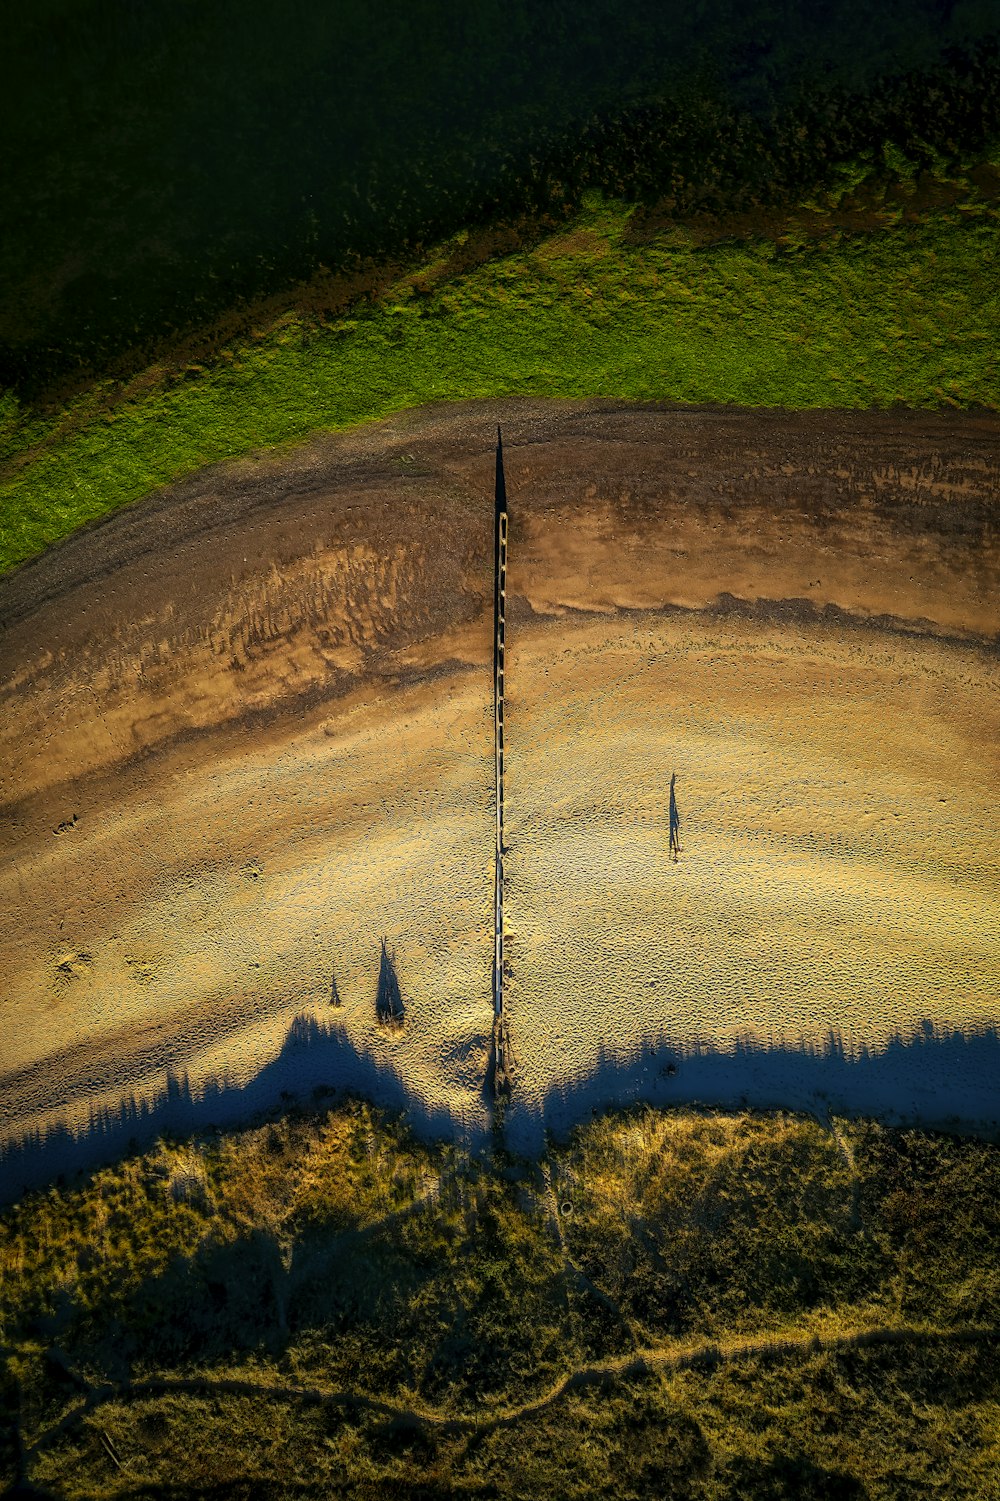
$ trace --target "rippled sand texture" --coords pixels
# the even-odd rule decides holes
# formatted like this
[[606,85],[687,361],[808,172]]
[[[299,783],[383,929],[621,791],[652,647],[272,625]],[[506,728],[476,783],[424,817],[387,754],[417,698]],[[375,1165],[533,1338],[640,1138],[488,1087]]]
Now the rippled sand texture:
[[[293,1017],[304,1010],[341,1024],[360,1052],[371,1047],[381,1065],[399,1070],[423,1104],[478,1123],[485,1066],[490,974],[491,868],[481,834],[490,828],[492,713],[481,684],[468,674],[396,693],[382,703],[348,704],[332,723],[315,711],[293,727],[214,748],[208,766],[188,750],[170,754],[154,778],[120,774],[120,799],[92,833],[82,821],[18,874],[25,911],[21,958],[1,1017],[8,1043],[6,1105],[18,1114],[45,1117],[65,1099],[75,1117],[100,1094],[108,1104],[124,1086],[161,1084],[166,1067],[246,1082],[277,1053]],[[409,1017],[402,1034],[374,1025],[381,935],[394,950]]]
[[[541,1095],[560,1072],[587,1072],[599,1039],[613,1051],[666,1028],[677,1042],[726,1039],[743,1032],[821,1042],[830,1028],[877,1045],[923,1018],[967,1028],[995,1022],[1000,1014],[1000,858],[995,837],[998,704],[995,668],[975,652],[833,628],[637,616],[624,620],[563,623],[515,636],[510,658],[509,835],[510,1011],[525,1093]],[[668,853],[667,800],[671,771],[677,772],[683,852],[676,864]]]
[[[258,463],[207,472],[80,536],[0,585],[2,863],[0,867],[0,1099],[6,1136],[161,1086],[167,1069],[248,1082],[277,1054],[297,1013],[335,1020],[358,1057],[403,1080],[416,1109],[472,1134],[485,1128],[492,943],[491,444],[496,420],[504,421],[512,512],[508,694],[510,1015],[519,1068],[512,1123],[613,1053],[637,1054],[667,1030],[674,1039],[821,1038],[831,1027],[874,1046],[923,1020],[969,1028],[1000,1020],[1000,910],[996,844],[999,423],[991,417],[634,409],[607,403],[509,402],[425,410]],[[375,1024],[381,936],[394,948],[408,1016],[400,1032]],[[667,858],[667,788],[677,771],[683,856]]]

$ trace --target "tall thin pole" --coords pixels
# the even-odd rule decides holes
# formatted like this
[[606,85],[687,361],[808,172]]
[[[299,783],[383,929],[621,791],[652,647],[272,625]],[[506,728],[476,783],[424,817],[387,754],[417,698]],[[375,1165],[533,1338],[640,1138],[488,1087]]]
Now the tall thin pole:
[[508,516],[501,433],[498,425],[497,436],[495,482],[494,639],[495,796],[496,800],[495,887],[494,917],[495,939],[493,973],[494,1013],[494,1091],[510,1090],[512,1062],[504,1013],[504,829],[504,699],[506,582],[508,531]]

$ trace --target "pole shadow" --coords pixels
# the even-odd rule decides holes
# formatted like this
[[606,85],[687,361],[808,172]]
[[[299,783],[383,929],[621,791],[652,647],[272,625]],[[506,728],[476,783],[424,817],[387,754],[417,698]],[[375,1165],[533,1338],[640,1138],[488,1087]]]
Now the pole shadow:
[[376,995],[376,1016],[379,1024],[397,1027],[402,1026],[404,1019],[404,1006],[397,972],[395,952],[388,948],[387,939],[383,936],[381,942],[380,964]]

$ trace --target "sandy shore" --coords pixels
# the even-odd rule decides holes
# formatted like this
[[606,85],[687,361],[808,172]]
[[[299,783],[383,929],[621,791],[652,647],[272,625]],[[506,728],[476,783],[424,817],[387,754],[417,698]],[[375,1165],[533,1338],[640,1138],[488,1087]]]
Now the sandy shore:
[[[275,1058],[297,1013],[334,1023],[367,1069],[400,1079],[414,1106],[472,1135],[485,1128],[491,944],[490,472],[493,423],[504,421],[512,509],[509,761],[511,1017],[520,1068],[510,1130],[526,1132],[563,1093],[562,1119],[613,1095],[617,1057],[625,1093],[636,1091],[635,1061],[670,1037],[679,1098],[687,1075],[710,1097],[713,1077],[691,1050],[717,1049],[719,1097],[744,1094],[730,1054],[737,1038],[817,1047],[831,1031],[877,1052],[924,1023],[974,1036],[1000,1021],[1000,888],[996,839],[1000,424],[991,416],[664,410],[599,403],[509,402],[429,409],[257,463],[210,471],[96,527],[0,584],[3,671],[2,1100],[6,1136],[161,1086],[167,1069],[248,1083]],[[926,1095],[903,1069],[892,1111],[990,1126],[977,1052]],[[394,946],[408,1014],[402,1033],[379,1030],[373,1014],[381,935]],[[684,850],[677,865],[666,857],[666,783],[677,770]],[[787,1105],[808,1105],[815,1083],[788,1066]]]

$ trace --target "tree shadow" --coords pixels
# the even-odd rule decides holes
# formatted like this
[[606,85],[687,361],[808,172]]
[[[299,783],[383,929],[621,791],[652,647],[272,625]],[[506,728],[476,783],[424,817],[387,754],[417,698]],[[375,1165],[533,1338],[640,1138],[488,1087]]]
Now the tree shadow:
[[[550,1135],[560,1137],[598,1112],[642,1101],[649,1104],[796,1110],[821,1115],[872,1116],[891,1124],[1000,1137],[1000,1032],[994,1027],[967,1030],[943,1028],[926,1019],[907,1034],[897,1030],[882,1047],[850,1042],[833,1029],[821,1041],[760,1038],[746,1032],[728,1042],[676,1036],[667,1031],[631,1051],[604,1044],[592,1067],[549,1089],[542,1098],[529,1093],[524,1072],[497,1117],[498,1144],[517,1155],[537,1156]],[[114,1107],[95,1109],[81,1128],[58,1124],[0,1143],[0,1205],[16,1202],[24,1193],[76,1172],[91,1170],[151,1144],[162,1134],[182,1136],[218,1127],[237,1127],[274,1110],[338,1095],[360,1095],[389,1110],[402,1112],[417,1136],[457,1141],[476,1150],[489,1140],[490,1082],[486,1077],[476,1100],[481,1110],[460,1117],[423,1099],[395,1066],[352,1043],[335,1019],[326,1024],[303,1012],[292,1021],[278,1055],[244,1085],[213,1076],[195,1088],[185,1074],[165,1073],[162,1084],[147,1094],[124,1093]],[[386,1025],[399,1025],[389,989]],[[391,954],[385,946],[386,976],[396,977]]]
[[881,1046],[853,1043],[832,1028],[821,1040],[764,1039],[746,1032],[727,1042],[675,1036],[666,1030],[647,1045],[626,1051],[603,1045],[592,1068],[573,1076],[538,1100],[514,1094],[504,1123],[509,1149],[532,1157],[543,1149],[548,1136],[565,1137],[575,1125],[609,1108],[644,1102],[660,1106],[701,1105],[723,1108],[787,1109],[822,1115],[871,1116],[893,1125],[976,1134],[991,1139],[1000,1135],[1000,1032],[994,1026],[963,1030],[939,1027],[926,1018],[907,1033],[898,1030]]
[[88,1121],[77,1129],[60,1122],[0,1143],[0,1205],[14,1202],[26,1192],[78,1171],[89,1171],[147,1146],[163,1134],[182,1136],[212,1128],[241,1125],[275,1108],[341,1094],[363,1095],[390,1110],[404,1111],[408,1123],[421,1137],[442,1139],[461,1135],[463,1128],[444,1106],[433,1107],[408,1086],[401,1072],[366,1050],[356,1047],[336,1021],[325,1023],[304,1012],[292,1020],[278,1055],[243,1085],[213,1075],[195,1087],[185,1074],[166,1073],[163,1083],[146,1094],[124,1093],[113,1107],[92,1109]]
[[404,1006],[396,966],[395,953],[387,947],[387,939],[383,936],[381,943],[380,967],[376,995],[376,1014],[379,1024],[400,1027],[404,1020]]

